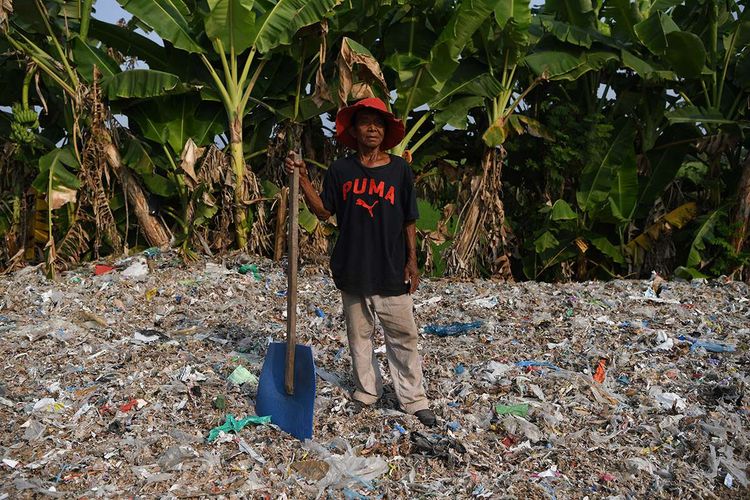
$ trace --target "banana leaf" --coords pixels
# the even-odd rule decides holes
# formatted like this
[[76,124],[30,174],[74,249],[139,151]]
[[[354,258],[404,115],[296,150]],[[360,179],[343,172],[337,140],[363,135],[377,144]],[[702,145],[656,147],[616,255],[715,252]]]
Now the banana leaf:
[[206,35],[211,39],[219,39],[226,53],[230,53],[231,48],[235,54],[240,54],[250,47],[253,41],[252,37],[255,26],[255,13],[253,9],[254,0],[207,0],[210,11],[204,20]]
[[629,255],[632,263],[637,266],[643,262],[646,252],[650,251],[654,244],[662,236],[668,224],[670,230],[673,228],[681,229],[698,215],[698,206],[693,202],[688,202],[680,206],[659,218],[642,233],[627,243],[625,249],[626,254]]
[[668,48],[667,34],[678,31],[680,31],[680,29],[670,16],[661,11],[657,11],[645,20],[635,25],[634,30],[638,38],[653,54],[660,55],[664,54]]
[[223,132],[226,127],[226,115],[224,109],[218,104],[211,102],[203,103],[194,93],[185,95],[171,96],[144,102],[128,110],[127,114],[138,124],[144,137],[161,144],[168,144],[176,155],[181,149],[190,137],[197,146],[204,146],[213,142],[215,136]]
[[73,51],[73,56],[78,71],[88,83],[93,81],[93,69],[95,65],[105,81],[113,77],[122,71],[117,63],[102,50],[84,41],[75,36],[72,43]]
[[703,72],[706,59],[706,50],[700,38],[696,35],[692,33],[680,31],[676,31],[667,34],[666,38],[668,45],[665,55],[665,59],[669,62],[672,68],[680,76],[686,78],[699,78]]
[[731,124],[736,121],[727,119],[724,117],[720,110],[713,108],[706,109],[701,107],[688,105],[666,113],[665,116],[671,124],[680,123],[696,123]]
[[617,170],[623,166],[623,159],[632,158],[633,154],[633,144],[635,133],[633,122],[629,120],[621,120],[615,127],[616,135],[611,139],[609,147],[601,160],[590,163],[585,167],[581,175],[580,188],[576,194],[577,201],[581,210],[592,211],[608,198]]
[[68,203],[76,202],[76,193],[81,184],[76,175],[70,171],[79,169],[79,163],[70,147],[57,148],[43,156],[39,160],[39,173],[32,183],[32,187],[38,192],[45,195],[50,209],[57,209]]
[[546,0],[544,4],[544,12],[556,14],[559,19],[570,22],[572,24],[581,27],[592,28],[596,26],[596,15],[593,5],[592,0]]
[[190,25],[190,11],[182,0],[117,0],[122,7],[152,28],[162,38],[170,42],[176,47],[190,52],[203,53],[204,49],[194,40]]
[[290,44],[299,29],[319,22],[338,4],[340,0],[279,0],[275,2],[268,1],[262,2],[256,1],[256,9],[262,6],[266,10],[258,17],[250,37],[250,45],[256,47],[260,53],[267,53],[278,46]]
[[575,220],[579,217],[572,209],[572,208],[565,200],[559,199],[553,204],[550,213],[550,220],[556,221],[565,220]]
[[619,39],[627,40],[631,40],[635,37],[634,26],[640,22],[642,18],[638,9],[637,5],[630,0],[608,0],[603,3],[601,14],[606,19],[611,19],[615,23],[610,23],[612,35]]
[[614,245],[608,240],[606,236],[599,235],[593,234],[587,234],[587,238],[595,248],[605,255],[611,258],[615,262],[619,264],[625,264],[625,259],[619,247]]
[[528,0],[508,0],[497,2],[494,9],[495,19],[500,28],[504,28],[511,19],[515,20],[519,28],[523,29],[527,28],[531,23],[531,14]]
[[659,138],[654,148],[646,153],[649,164],[649,175],[639,179],[639,192],[634,216],[638,218],[645,217],[658,197],[662,195],[666,187],[673,181],[679,170],[686,155],[691,148],[690,139],[697,138],[698,133],[693,126],[679,125],[668,127]]
[[704,260],[702,256],[706,249],[706,245],[714,243],[716,239],[715,231],[717,226],[727,215],[726,207],[720,207],[707,215],[701,222],[690,246],[687,262],[687,267],[700,268],[704,267]]
[[99,40],[108,47],[112,48],[136,58],[148,64],[149,68],[155,70],[168,71],[171,65],[169,58],[165,48],[146,37],[128,29],[91,18],[89,37]]
[[624,137],[624,143],[620,152],[621,155],[618,162],[615,178],[609,196],[613,215],[620,220],[624,222],[630,221],[636,209],[639,191],[635,151],[634,147],[635,131],[633,128],[632,134]]
[[539,75],[546,74],[549,79],[561,79],[567,74],[584,65],[586,61],[582,51],[571,49],[561,48],[557,50],[544,50],[532,53],[528,55],[524,58],[524,62],[534,74]]
[[179,91],[178,85],[180,81],[179,77],[172,74],[159,71],[143,69],[135,69],[114,74],[109,78],[105,86],[105,91],[110,99],[125,98],[147,98],[165,95],[173,91]]

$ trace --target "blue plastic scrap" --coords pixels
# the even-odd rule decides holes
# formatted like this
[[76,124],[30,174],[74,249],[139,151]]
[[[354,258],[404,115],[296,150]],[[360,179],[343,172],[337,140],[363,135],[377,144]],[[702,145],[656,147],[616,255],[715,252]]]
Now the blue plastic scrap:
[[457,322],[446,325],[428,325],[424,327],[424,332],[442,337],[451,336],[458,336],[480,327],[482,325],[482,321],[475,321],[468,323],[457,323]]
[[717,353],[731,352],[735,352],[735,346],[731,345],[717,343],[699,340],[696,340],[691,347],[691,351],[694,351],[699,348],[703,348],[707,351]]
[[527,360],[523,361],[516,362],[516,366],[521,367],[543,367],[550,368],[556,370],[560,370],[560,368],[546,361]]
[[342,357],[345,352],[345,348],[343,347],[341,347],[336,353],[334,356],[334,361],[339,361]]
[[735,352],[736,346],[706,341],[683,335],[679,335],[678,340],[691,342],[690,350],[692,352],[700,348],[702,348],[709,352],[718,353],[723,353],[727,352],[730,353]]

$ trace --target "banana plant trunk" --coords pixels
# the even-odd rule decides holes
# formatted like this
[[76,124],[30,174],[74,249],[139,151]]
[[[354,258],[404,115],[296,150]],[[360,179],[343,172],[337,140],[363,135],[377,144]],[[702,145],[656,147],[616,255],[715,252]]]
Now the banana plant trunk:
[[110,167],[125,188],[129,203],[134,212],[140,228],[149,244],[152,246],[163,247],[168,245],[170,241],[170,237],[168,232],[159,219],[151,215],[149,208],[147,199],[141,186],[136,179],[127,168],[122,165],[120,155],[114,144],[110,143],[106,145],[106,157]]
[[[734,222],[737,229],[734,238],[733,245],[736,252],[741,252],[746,245],[748,238],[748,231],[750,224],[750,153],[745,159],[743,167],[743,171],[738,188],[738,204]],[[746,282],[750,282],[750,269],[745,269],[743,273],[743,277]]]
[[459,226],[459,233],[448,253],[448,273],[460,277],[476,277],[483,271],[488,273],[493,277],[504,280],[513,281],[510,265],[510,258],[508,246],[508,236],[506,231],[504,207],[501,197],[502,188],[501,171],[505,151],[502,147],[485,149],[482,159],[482,173],[471,180],[471,197],[460,217]]
[[247,247],[247,236],[248,232],[247,221],[245,170],[244,156],[242,142],[242,118],[240,112],[234,112],[230,119],[230,149],[232,166],[235,178],[234,199],[234,214],[235,232],[238,248],[243,249]]

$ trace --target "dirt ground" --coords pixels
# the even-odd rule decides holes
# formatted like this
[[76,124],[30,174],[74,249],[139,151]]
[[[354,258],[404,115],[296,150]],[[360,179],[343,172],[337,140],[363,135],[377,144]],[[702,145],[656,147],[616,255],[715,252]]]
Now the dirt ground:
[[[174,254],[147,253],[115,263],[112,270],[86,265],[49,282],[39,268],[27,268],[0,278],[0,499],[41,497],[385,498],[449,497],[458,498],[748,498],[749,410],[747,395],[750,302],[747,285],[726,280],[682,282],[621,281],[553,284],[480,281],[425,280],[413,298],[419,327],[454,327],[458,335],[419,334],[427,388],[440,424],[426,429],[412,416],[400,412],[390,385],[380,403],[354,415],[347,394],[351,388],[350,365],[339,294],[324,269],[303,265],[299,283],[298,342],[312,346],[318,373],[313,440],[302,443],[269,424],[250,425],[208,443],[208,431],[224,423],[228,414],[239,418],[255,415],[254,399],[268,341],[284,339],[286,306],[284,269],[270,261],[244,258],[182,266]],[[387,384],[389,382],[381,331],[374,341]],[[227,379],[241,365],[252,379],[239,385]]]

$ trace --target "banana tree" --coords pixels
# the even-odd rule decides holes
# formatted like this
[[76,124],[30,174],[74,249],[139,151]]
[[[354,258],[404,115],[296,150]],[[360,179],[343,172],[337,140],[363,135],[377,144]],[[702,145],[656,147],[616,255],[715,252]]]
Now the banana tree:
[[[694,127],[669,125],[664,115],[667,104],[665,78],[674,78],[675,68],[685,72],[684,63],[675,53],[672,59],[649,52],[637,37],[637,33],[650,43],[659,39],[656,33],[649,33],[669,24],[660,9],[671,7],[663,2],[653,3],[656,22],[640,24],[633,4],[617,1],[604,3],[559,1],[546,3],[539,27],[552,39],[573,46],[572,52],[582,54],[582,64],[561,77],[574,83],[556,86],[555,90],[564,92],[564,99],[584,103],[587,115],[600,116],[602,124],[610,123],[615,128],[606,150],[591,155],[582,170],[573,207],[564,199],[553,199],[543,211],[547,214],[547,226],[534,234],[533,255],[526,259],[524,268],[527,275],[533,278],[552,266],[572,259],[576,260],[578,277],[585,278],[588,274],[587,265],[591,263],[611,277],[617,267],[623,268],[626,260],[631,272],[643,264],[643,255],[628,244],[637,220],[647,216],[653,204],[675,177],[696,133]],[[649,85],[640,84],[639,79],[622,75],[621,67],[635,70]],[[614,88],[618,98],[615,102],[607,95]],[[638,170],[649,173],[640,176]]]
[[507,231],[504,206],[502,200],[501,168],[506,154],[504,144],[511,134],[529,132],[536,135],[545,135],[537,120],[520,111],[527,106],[526,97],[543,82],[550,80],[574,80],[589,71],[596,69],[615,56],[584,50],[569,40],[561,41],[541,30],[542,18],[529,9],[529,2],[517,0],[496,4],[492,20],[483,24],[475,37],[472,53],[463,54],[484,67],[481,76],[467,81],[465,85],[447,86],[445,95],[439,94],[435,100],[450,98],[451,103],[444,114],[453,106],[471,108],[482,104],[485,117],[478,130],[483,142],[482,173],[473,180],[470,198],[463,210],[459,234],[448,255],[450,271],[461,275],[472,275],[480,271],[511,280],[510,259],[511,236]]
[[[666,115],[671,123],[684,123],[699,124],[706,133],[697,143],[697,159],[707,165],[707,204],[712,210],[705,223],[696,229],[696,236],[687,259],[687,267],[703,268],[711,252],[706,251],[700,260],[696,258],[699,249],[705,250],[701,244],[696,245],[708,224],[717,219],[716,214],[733,211],[735,230],[725,230],[723,236],[730,240],[734,252],[726,252],[727,247],[717,244],[719,251],[729,253],[728,257],[735,258],[747,245],[747,229],[750,223],[750,164],[748,160],[746,135],[750,125],[750,114],[743,103],[750,97],[750,15],[748,2],[725,2],[711,0],[702,5],[688,5],[674,9],[673,16],[681,31],[667,33],[668,46],[667,54],[671,48],[683,54],[694,45],[692,66],[680,67],[678,73],[682,78],[676,86],[684,100]],[[722,199],[723,186],[736,186],[731,199]],[[723,273],[733,273],[735,269],[718,270]],[[745,272],[745,277],[750,279],[750,273]],[[675,34],[681,34],[681,38],[675,38]],[[682,39],[690,41],[690,47]]]
[[[597,141],[590,141],[585,152],[584,166],[580,172],[579,186],[575,194],[576,202],[572,205],[562,198],[556,200],[541,210],[547,217],[544,227],[537,230],[533,243],[533,251],[524,258],[524,271],[530,279],[536,279],[553,266],[569,261],[575,261],[577,265],[576,275],[579,280],[589,278],[589,264],[593,264],[595,270],[604,270],[604,276],[612,276],[616,274],[609,263],[625,265],[621,242],[618,246],[611,243],[607,233],[600,230],[601,226],[622,228],[621,219],[613,219],[612,212],[626,212],[634,207],[638,192],[634,144],[635,128],[631,120],[621,119],[608,134],[604,128],[604,136]],[[591,133],[591,139],[597,136]]]
[[[123,246],[109,203],[110,189],[107,163],[115,176],[125,187],[143,232],[151,244],[164,245],[169,242],[167,233],[159,221],[137,207],[146,206],[143,190],[117,162],[108,163],[116,158],[107,152],[113,147],[109,129],[104,124],[105,115],[101,100],[102,84],[120,70],[118,65],[98,47],[86,41],[92,2],[86,1],[65,4],[37,0],[20,4],[3,29],[8,44],[29,61],[28,70],[23,84],[21,101],[17,115],[37,114],[31,109],[30,86],[33,79],[37,91],[33,102],[48,112],[28,128],[28,132],[41,126],[41,131],[35,132],[34,142],[40,149],[50,151],[57,158],[68,158],[56,144],[62,142],[73,152],[75,162],[53,161],[48,164],[39,161],[40,176],[34,184],[40,196],[46,196],[47,222],[52,221],[52,210],[65,209],[67,221],[62,227],[62,238],[59,242],[60,256],[74,261],[89,247],[97,256],[104,234],[109,249],[119,252]],[[82,189],[81,196],[74,198],[70,191],[75,189],[70,182],[58,186],[56,165],[74,165],[78,166],[77,176]],[[53,275],[56,256],[54,235],[50,230],[46,244],[48,271]],[[59,202],[62,187],[68,190],[65,205]],[[85,225],[94,232],[93,243],[89,238]],[[21,131],[16,129],[17,140]]]
[[383,64],[394,73],[394,88],[396,92],[394,111],[407,125],[405,138],[393,150],[395,154],[401,154],[408,150],[410,156],[447,125],[454,126],[454,122],[461,122],[459,115],[467,116],[469,110],[477,105],[477,100],[453,100],[462,94],[457,89],[465,89],[465,85],[482,86],[482,82],[471,83],[477,72],[468,67],[460,67],[465,60],[464,51],[480,28],[488,22],[498,10],[502,10],[508,2],[496,0],[464,1],[453,6],[449,3],[417,2],[404,9],[384,30],[384,53],[388,55]]
[[[264,200],[273,200],[276,207],[276,227],[273,248],[274,259],[279,260],[282,255],[286,236],[285,223],[288,189],[283,187],[288,180],[279,165],[279,160],[291,149],[300,152],[309,165],[315,165],[324,170],[326,166],[324,138],[321,132],[323,126],[321,115],[335,109],[335,101],[332,94],[336,92],[337,83],[329,84],[325,76],[331,65],[327,58],[328,35],[328,19],[298,31],[291,44],[277,50],[272,61],[266,66],[265,77],[256,87],[258,94],[263,96],[262,102],[255,110],[254,119],[272,124],[269,129],[258,127],[252,139],[245,147],[246,157],[266,153],[266,167],[261,171]],[[313,253],[327,251],[330,228],[320,223],[302,201],[298,221],[303,230],[300,243]],[[314,183],[319,183],[323,178],[311,169],[310,174]],[[261,200],[259,208],[266,202]]]
[[[304,1],[300,0],[208,0],[208,11],[202,11],[190,2],[190,6],[181,0],[118,0],[123,8],[134,15],[177,49],[198,56],[208,74],[208,79],[201,83],[210,89],[206,96],[216,98],[223,104],[226,114],[232,170],[234,174],[234,220],[237,247],[245,248],[248,242],[247,195],[247,182],[243,146],[243,120],[247,114],[252,92],[262,73],[271,52],[276,48],[290,43],[295,33],[301,28],[320,21],[337,2],[333,0]],[[204,31],[209,43],[201,40]]]
[[[741,105],[749,94],[750,59],[747,48],[750,41],[750,19],[746,2],[729,2],[715,1],[679,3],[661,1],[641,2],[636,6],[626,6],[627,2],[610,0],[604,3],[603,12],[613,26],[613,34],[621,44],[623,64],[645,79],[660,82],[679,97],[673,99],[668,96],[665,117],[669,123],[693,128],[690,136],[677,138],[673,143],[679,149],[686,141],[698,147],[692,159],[706,164],[708,168],[704,182],[704,208],[709,207],[714,214],[724,209],[723,186],[736,184],[735,203],[735,224],[738,229],[732,236],[735,253],[739,253],[745,244],[749,210],[748,198],[750,173],[742,156],[742,138],[748,125],[746,107]],[[697,262],[692,251],[688,264]],[[673,179],[678,167],[669,169]]]

